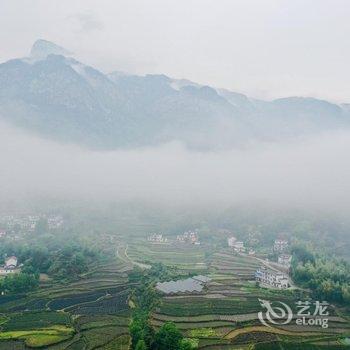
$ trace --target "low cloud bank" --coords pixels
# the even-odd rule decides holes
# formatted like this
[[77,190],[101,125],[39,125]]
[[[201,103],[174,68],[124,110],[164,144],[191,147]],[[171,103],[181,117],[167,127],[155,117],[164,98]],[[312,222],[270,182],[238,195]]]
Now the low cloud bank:
[[72,200],[81,199],[94,201],[127,200],[136,200],[203,207],[257,203],[277,207],[306,208],[350,212],[350,132],[331,133],[292,143],[266,144],[258,144],[248,149],[211,153],[192,152],[175,143],[156,148],[147,148],[127,151],[95,152],[85,150],[73,145],[61,145],[25,134],[8,126],[0,125],[0,201],[12,200],[18,198],[47,196],[53,198]]

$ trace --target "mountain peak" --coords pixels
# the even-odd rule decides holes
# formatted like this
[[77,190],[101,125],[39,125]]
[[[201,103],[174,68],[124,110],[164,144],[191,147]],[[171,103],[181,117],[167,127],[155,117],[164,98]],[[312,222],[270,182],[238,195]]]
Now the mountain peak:
[[31,49],[30,56],[34,58],[46,58],[46,57],[51,54],[62,55],[68,56],[66,55],[71,55],[71,52],[70,52],[64,48],[52,42],[45,40],[41,39],[38,39],[33,45]]

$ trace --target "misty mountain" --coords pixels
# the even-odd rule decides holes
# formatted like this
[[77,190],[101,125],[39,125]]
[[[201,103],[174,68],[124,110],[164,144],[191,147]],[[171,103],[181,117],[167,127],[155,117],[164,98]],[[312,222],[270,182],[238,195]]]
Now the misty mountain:
[[65,142],[78,143],[92,148],[103,149],[127,148],[156,145],[174,141],[184,142],[188,147],[198,149],[210,149],[225,148],[245,144],[256,141],[276,141],[287,138],[317,133],[327,130],[350,127],[350,111],[347,105],[339,106],[328,102],[312,98],[292,97],[269,101],[253,99],[241,94],[198,84],[184,79],[178,80],[162,75],[151,75],[139,76],[116,72],[105,74],[72,58],[66,49],[44,40],[39,40],[34,43],[29,58],[15,59],[0,64],[0,117],[10,123],[47,138]]

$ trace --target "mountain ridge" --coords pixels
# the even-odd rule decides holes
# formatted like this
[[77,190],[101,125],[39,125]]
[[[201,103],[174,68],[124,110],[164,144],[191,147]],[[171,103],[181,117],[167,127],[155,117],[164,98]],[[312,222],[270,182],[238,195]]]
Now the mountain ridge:
[[209,150],[230,148],[258,140],[275,142],[283,139],[317,133],[330,129],[339,129],[350,127],[350,111],[346,104],[338,105],[319,99],[295,96],[266,101],[251,98],[242,94],[195,83],[185,79],[174,79],[162,74],[149,74],[141,76],[116,72],[106,74],[71,57],[69,51],[55,44],[42,40],[34,43],[29,58],[15,59],[0,64],[0,117],[17,126],[55,140],[63,142],[74,142],[91,148],[100,149],[133,148],[143,146],[152,146],[175,141],[181,142],[190,148]]

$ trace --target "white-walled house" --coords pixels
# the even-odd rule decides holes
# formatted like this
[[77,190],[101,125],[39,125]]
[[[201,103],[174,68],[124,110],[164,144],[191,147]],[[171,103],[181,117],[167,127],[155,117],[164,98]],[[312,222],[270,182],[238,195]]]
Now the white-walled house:
[[17,267],[18,262],[17,257],[13,256],[11,256],[5,259],[5,264],[4,266],[0,266],[0,275],[6,275],[20,272],[20,269],[18,268]]
[[18,260],[16,256],[10,256],[5,259],[5,266],[8,268],[12,268],[10,267],[14,268],[17,267]]
[[229,247],[233,247],[236,241],[237,241],[236,237],[232,236],[227,239],[228,245]]
[[284,251],[288,248],[289,244],[288,240],[282,239],[276,239],[274,243],[274,248],[273,246],[274,251],[280,252]]
[[279,254],[278,260],[278,264],[279,264],[285,267],[290,268],[292,259],[292,256],[288,254],[281,254],[280,256]]

